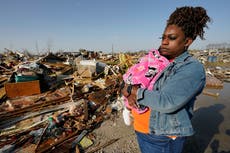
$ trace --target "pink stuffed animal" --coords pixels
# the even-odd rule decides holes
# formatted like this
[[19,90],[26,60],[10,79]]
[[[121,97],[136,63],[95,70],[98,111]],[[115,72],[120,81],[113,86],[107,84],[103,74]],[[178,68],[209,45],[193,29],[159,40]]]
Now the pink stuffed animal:
[[[131,85],[140,85],[141,88],[145,88],[149,90],[153,90],[153,86],[156,80],[162,71],[169,65],[169,61],[164,57],[160,55],[158,51],[154,49],[151,49],[148,54],[141,58],[139,62],[136,64],[130,67],[127,71],[123,76],[123,79],[124,83]],[[128,107],[128,110],[134,109],[136,112],[140,114],[146,112],[149,108],[145,106],[139,106],[139,108],[133,108],[129,106],[127,98],[123,96],[126,109],[125,109],[127,115],[127,110],[126,110]],[[123,111],[123,117],[124,115],[125,111],[124,113]]]

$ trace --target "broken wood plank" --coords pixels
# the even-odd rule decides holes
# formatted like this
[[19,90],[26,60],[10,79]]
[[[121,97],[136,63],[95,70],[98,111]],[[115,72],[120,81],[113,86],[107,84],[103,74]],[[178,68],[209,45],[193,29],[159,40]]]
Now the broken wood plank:
[[5,88],[1,87],[3,88],[0,88],[0,99],[1,99],[6,95]]
[[5,89],[7,97],[12,98],[22,96],[28,96],[36,94],[40,94],[41,93],[40,89],[40,85],[39,80],[35,80],[35,81],[22,82],[14,83],[6,83],[5,85]]
[[2,120],[7,120],[7,119],[23,115],[23,114],[28,112],[41,110],[45,109],[49,107],[55,107],[54,103],[55,104],[66,103],[71,98],[67,97],[64,97],[56,100],[46,101],[42,102],[44,103],[34,104],[34,105],[23,108],[9,112],[5,112],[0,114],[0,118],[2,118]]
[[[104,119],[102,115],[99,115],[95,118],[97,119],[89,120],[87,123],[87,125],[83,126],[80,128],[79,128],[71,134],[67,136],[60,138],[59,136],[59,139],[53,143],[49,143],[49,145],[45,145],[43,144],[42,146],[42,143],[38,149],[38,152],[36,153],[42,153],[54,151],[56,153],[59,148],[60,147],[64,145],[66,146],[73,142],[75,140],[71,138],[74,138],[80,134],[83,130],[85,130],[89,132],[90,132],[97,127],[98,127],[98,125],[102,123],[103,119]],[[71,149],[71,144],[69,147],[70,151]],[[68,141],[72,139],[72,142]]]
[[57,146],[64,142],[65,141],[66,141],[71,138],[79,134],[81,132],[78,130],[74,132],[68,136],[60,139],[55,142],[54,144],[47,146],[37,148],[37,153],[43,153],[51,150],[55,148],[55,146]]
[[16,129],[12,131],[13,130],[9,131],[0,131],[0,138],[6,136],[8,136],[16,134],[20,132],[20,133],[24,132],[28,130],[30,130],[35,127],[42,126],[46,121],[47,123],[47,119],[44,119],[44,120],[37,122],[27,127],[19,128]]
[[219,93],[213,93],[205,90],[204,89],[202,93],[205,95],[206,95],[214,97],[218,97],[219,95]]
[[37,151],[38,147],[40,144],[42,140],[43,136],[45,133],[49,125],[48,122],[47,124],[43,130],[40,137],[36,146],[35,151]]
[[107,142],[100,146],[94,148],[88,151],[85,152],[87,153],[93,153],[101,149],[102,148],[103,148],[112,144],[119,140],[119,138],[115,138],[117,139],[113,139]]
[[35,117],[41,115],[46,114],[57,111],[64,109],[64,107],[61,107],[57,106],[60,108],[53,108],[44,110],[40,112],[32,112],[31,114],[27,115],[23,116],[25,115],[20,116],[17,118],[10,119],[6,120],[1,120],[0,123],[0,129],[4,129],[5,128],[13,125],[23,120],[24,120]]
[[[65,103],[67,103],[70,98],[69,95],[69,89],[68,87],[66,88],[61,88],[57,90],[54,92],[46,94],[42,94],[33,96],[29,96],[12,99],[9,100],[9,102],[12,106],[13,108],[14,109],[10,111],[6,109],[7,108],[1,110],[0,115],[1,121],[6,120],[10,118],[12,118],[23,115],[28,112],[42,110],[44,109],[56,107],[58,105]],[[8,107],[7,103],[6,105],[5,103],[5,107]],[[4,108],[4,106],[1,107]]]

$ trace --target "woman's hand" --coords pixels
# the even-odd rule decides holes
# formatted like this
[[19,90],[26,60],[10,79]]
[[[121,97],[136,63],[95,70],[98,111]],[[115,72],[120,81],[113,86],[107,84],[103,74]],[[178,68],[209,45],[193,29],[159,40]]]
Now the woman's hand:
[[137,96],[136,94],[139,87],[138,85],[132,85],[124,84],[124,86],[121,90],[122,95],[124,95],[128,100],[128,102],[131,107],[138,108],[138,106],[136,102],[137,100]]

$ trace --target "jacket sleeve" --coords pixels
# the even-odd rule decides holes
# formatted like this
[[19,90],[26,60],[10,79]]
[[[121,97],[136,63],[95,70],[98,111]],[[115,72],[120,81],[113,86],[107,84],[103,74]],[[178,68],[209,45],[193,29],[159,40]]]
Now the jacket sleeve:
[[149,107],[153,110],[163,113],[172,113],[180,109],[187,104],[190,100],[194,98],[199,94],[201,93],[205,85],[205,72],[203,66],[198,62],[196,62],[192,61],[194,62],[189,62],[185,64],[179,68],[171,75],[166,79],[163,85],[161,85],[161,88],[157,90],[152,90],[152,91],[140,88],[137,92],[137,101],[138,103]]

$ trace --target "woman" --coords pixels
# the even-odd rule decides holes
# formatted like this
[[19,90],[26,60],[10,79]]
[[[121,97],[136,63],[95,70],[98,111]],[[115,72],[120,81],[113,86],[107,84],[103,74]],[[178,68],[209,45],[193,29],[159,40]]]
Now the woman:
[[204,39],[204,28],[207,27],[207,22],[210,22],[210,18],[207,14],[205,9],[201,7],[190,7],[187,6],[178,8],[172,13],[167,21],[166,27],[162,36],[162,41],[159,50],[160,54],[168,59],[170,62],[169,66],[164,70],[155,82],[153,90],[150,91],[136,86],[132,87],[131,96],[127,90],[128,85],[125,85],[121,92],[128,100],[130,106],[135,107],[142,105],[149,107],[149,111],[143,114],[138,114],[132,111],[134,118],[134,127],[141,152],[144,153],[178,153],[182,152],[184,141],[187,136],[193,135],[194,131],[191,122],[191,118],[193,114],[193,108],[196,98],[202,91],[205,85],[205,71],[201,63],[190,55],[187,50],[196,38],[198,36],[202,39]]

